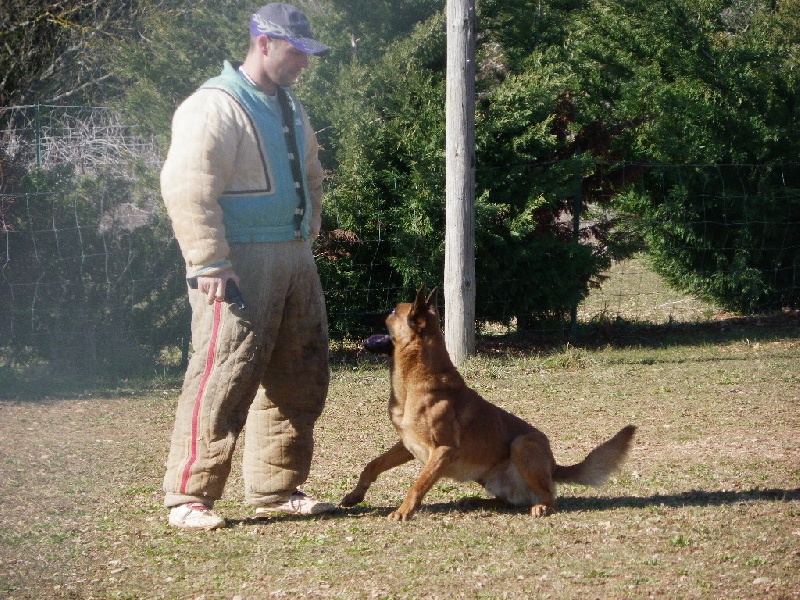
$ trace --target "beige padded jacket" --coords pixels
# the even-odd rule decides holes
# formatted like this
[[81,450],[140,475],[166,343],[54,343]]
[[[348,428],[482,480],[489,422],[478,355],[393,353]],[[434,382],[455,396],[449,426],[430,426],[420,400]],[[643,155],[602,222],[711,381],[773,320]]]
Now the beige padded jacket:
[[[174,113],[171,145],[161,173],[161,192],[186,264],[187,276],[212,275],[230,267],[229,250],[220,198],[224,196],[244,198],[273,193],[282,175],[273,166],[284,157],[270,157],[270,142],[263,140],[247,111],[228,93],[218,88],[201,88],[184,101]],[[319,145],[305,110],[300,107],[305,138],[305,167],[307,191],[311,206],[311,213],[306,232],[311,241],[318,236],[321,224],[323,172],[318,156]],[[282,163],[278,163],[280,170],[289,169]],[[266,103],[274,102],[262,94]],[[276,106],[268,105],[271,110],[279,110]]]

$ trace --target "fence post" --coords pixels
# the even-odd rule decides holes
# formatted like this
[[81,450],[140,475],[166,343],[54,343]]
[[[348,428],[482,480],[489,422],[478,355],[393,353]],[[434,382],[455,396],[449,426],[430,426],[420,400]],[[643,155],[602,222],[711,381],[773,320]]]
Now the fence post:
[[476,292],[475,263],[475,169],[475,0],[448,0],[446,4],[447,30],[446,115],[446,215],[444,283],[445,301],[445,337],[447,350],[454,364],[458,366],[475,351],[475,304]]

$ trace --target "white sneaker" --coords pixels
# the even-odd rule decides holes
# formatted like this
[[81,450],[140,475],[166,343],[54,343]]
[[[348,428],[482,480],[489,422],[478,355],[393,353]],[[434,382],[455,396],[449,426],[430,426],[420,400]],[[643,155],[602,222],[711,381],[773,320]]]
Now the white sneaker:
[[186,529],[207,530],[212,530],[226,526],[225,520],[220,517],[204,504],[199,502],[192,502],[174,507],[170,510],[169,517],[169,525]]
[[257,517],[267,516],[274,513],[281,513],[291,515],[314,515],[331,512],[335,510],[336,506],[330,503],[317,501],[312,497],[297,489],[287,500],[274,502],[268,505],[258,507],[255,512]]

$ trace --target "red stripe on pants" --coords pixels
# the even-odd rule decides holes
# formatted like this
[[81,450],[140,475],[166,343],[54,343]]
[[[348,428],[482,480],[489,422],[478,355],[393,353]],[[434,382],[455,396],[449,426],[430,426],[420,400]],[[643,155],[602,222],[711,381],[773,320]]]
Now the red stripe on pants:
[[191,429],[190,455],[185,467],[181,481],[180,493],[185,495],[191,469],[197,458],[197,448],[199,421],[200,409],[205,389],[214,365],[214,361],[216,345],[221,318],[222,302],[215,302],[214,311],[213,323],[211,335],[209,342],[205,368],[197,393],[194,404],[192,416]]

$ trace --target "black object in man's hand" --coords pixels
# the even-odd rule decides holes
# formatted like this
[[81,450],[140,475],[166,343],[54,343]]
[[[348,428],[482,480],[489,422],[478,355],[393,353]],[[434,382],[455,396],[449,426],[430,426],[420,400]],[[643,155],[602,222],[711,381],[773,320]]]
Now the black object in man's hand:
[[238,305],[240,309],[245,309],[246,305],[244,298],[239,288],[233,279],[227,279],[226,286],[225,301]]
[[[241,309],[246,309],[246,304],[242,294],[236,283],[233,279],[228,279],[226,282],[225,297],[225,301],[231,303],[236,304]],[[198,286],[197,277],[191,277],[187,279],[188,286],[192,289],[197,289]]]

